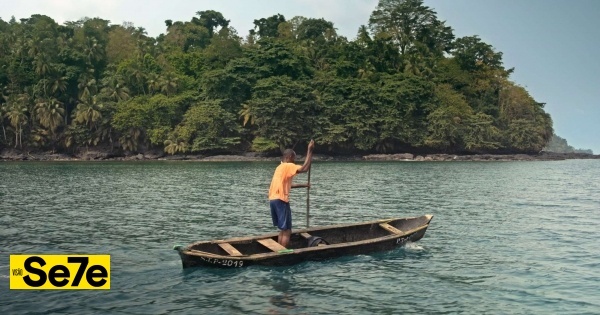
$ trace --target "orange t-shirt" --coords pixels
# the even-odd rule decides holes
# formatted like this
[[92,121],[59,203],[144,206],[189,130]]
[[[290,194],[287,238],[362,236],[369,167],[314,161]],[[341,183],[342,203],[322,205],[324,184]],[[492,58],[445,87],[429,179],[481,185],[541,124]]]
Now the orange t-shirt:
[[289,202],[289,194],[291,187],[293,177],[298,174],[297,171],[303,166],[292,163],[281,163],[276,169],[274,174],[272,180],[269,191],[269,200],[279,199],[285,202]]

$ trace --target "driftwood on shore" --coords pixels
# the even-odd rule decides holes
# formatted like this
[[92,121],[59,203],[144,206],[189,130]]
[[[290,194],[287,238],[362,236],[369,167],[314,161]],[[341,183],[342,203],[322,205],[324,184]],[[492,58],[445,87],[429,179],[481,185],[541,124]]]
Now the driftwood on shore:
[[[32,153],[19,151],[12,149],[6,149],[0,152],[0,161],[139,161],[143,160],[196,161],[279,161],[281,157],[273,156],[265,156],[252,152],[236,155],[201,155],[197,154],[183,155],[169,155],[155,151],[142,153],[116,154],[108,152],[91,150],[71,155],[62,153],[42,152]],[[562,153],[542,152],[538,154],[533,155],[523,154],[480,154],[468,155],[438,154],[416,155],[410,153],[358,155],[350,156],[343,155],[337,156],[315,155],[313,159],[323,161],[389,161],[545,161],[575,159],[600,159],[600,155],[595,155],[579,153]],[[298,156],[298,160],[302,160],[302,156]]]

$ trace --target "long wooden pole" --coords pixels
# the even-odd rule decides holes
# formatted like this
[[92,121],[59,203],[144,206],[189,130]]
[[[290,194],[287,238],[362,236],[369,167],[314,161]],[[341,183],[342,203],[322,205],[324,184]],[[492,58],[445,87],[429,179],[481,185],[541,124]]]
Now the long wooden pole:
[[308,181],[307,179],[308,184],[307,189],[307,194],[306,207],[307,205],[306,214],[306,226],[308,229],[309,225],[309,217],[310,209],[309,211],[310,205],[310,179],[312,162],[310,166],[309,164],[308,177]]

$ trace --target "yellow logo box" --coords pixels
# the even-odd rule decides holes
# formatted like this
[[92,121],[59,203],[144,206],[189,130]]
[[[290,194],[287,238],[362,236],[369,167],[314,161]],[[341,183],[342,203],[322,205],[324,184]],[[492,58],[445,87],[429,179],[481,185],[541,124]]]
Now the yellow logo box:
[[59,290],[106,290],[110,289],[110,255],[10,255],[10,289],[40,290],[44,289]]

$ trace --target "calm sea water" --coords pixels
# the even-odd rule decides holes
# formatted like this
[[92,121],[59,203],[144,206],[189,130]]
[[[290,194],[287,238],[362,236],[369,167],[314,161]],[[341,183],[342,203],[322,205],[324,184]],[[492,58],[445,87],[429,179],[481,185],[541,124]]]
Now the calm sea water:
[[[434,218],[424,238],[401,249],[383,253],[342,258],[321,262],[308,262],[289,267],[252,267],[234,270],[204,269],[182,270],[174,245],[195,241],[272,232],[266,192],[275,163],[218,163],[188,162],[102,163],[0,163],[0,314],[335,314],[426,314],[600,314],[600,160],[571,160],[550,162],[317,162],[312,166],[311,226],[356,222],[385,218],[434,214]],[[9,291],[9,253],[109,253],[111,257],[111,291]],[[292,205],[295,227],[304,227],[306,191],[293,190]],[[294,182],[306,181],[305,174]]]

